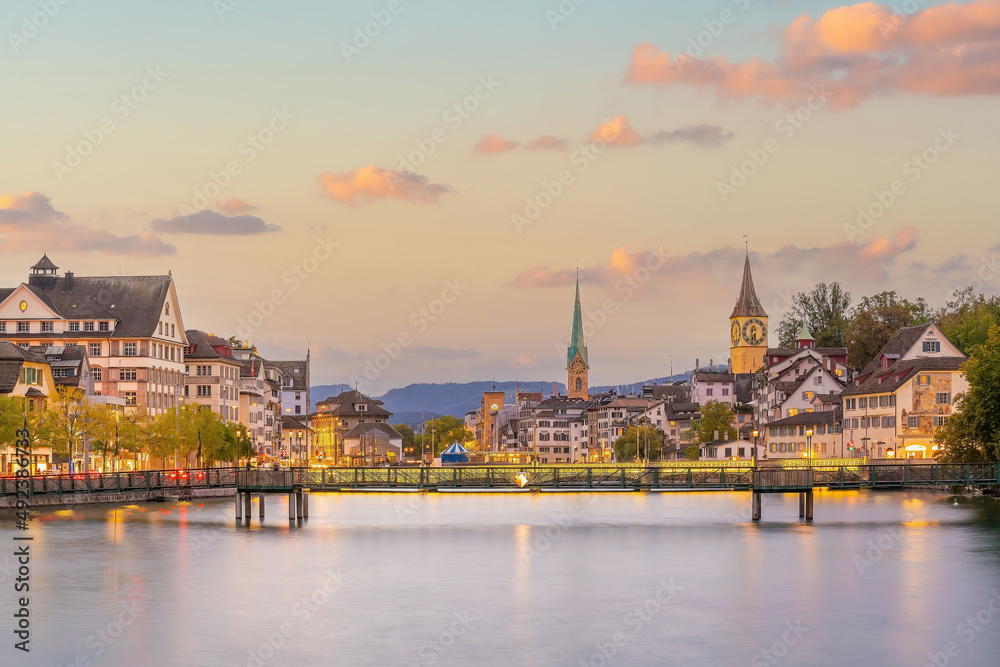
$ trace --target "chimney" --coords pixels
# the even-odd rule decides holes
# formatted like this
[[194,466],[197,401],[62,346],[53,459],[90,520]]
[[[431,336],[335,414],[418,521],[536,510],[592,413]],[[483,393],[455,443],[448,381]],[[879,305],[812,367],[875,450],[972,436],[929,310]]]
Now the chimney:
[[716,428],[713,433],[713,441],[719,441],[719,432]]
[[554,382],[553,384],[552,382],[552,394],[551,394],[553,398],[558,396],[558,384]]
[[74,286],[73,282],[74,276],[73,272],[70,271],[66,271],[65,274],[64,292],[72,292]]

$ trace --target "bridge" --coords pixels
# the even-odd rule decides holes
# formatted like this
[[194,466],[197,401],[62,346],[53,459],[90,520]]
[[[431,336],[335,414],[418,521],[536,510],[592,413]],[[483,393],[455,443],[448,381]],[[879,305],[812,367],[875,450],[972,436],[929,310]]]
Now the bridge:
[[[667,492],[678,491],[740,490],[753,492],[754,516],[759,519],[760,493],[800,493],[800,515],[812,515],[812,489],[942,489],[952,487],[979,488],[1000,486],[1000,463],[919,464],[902,462],[865,464],[857,463],[805,466],[799,461],[755,467],[748,462],[633,465],[465,466],[442,468],[412,467],[340,468],[295,468],[288,470],[221,468],[125,472],[83,475],[41,475],[28,478],[28,506],[76,504],[82,502],[114,502],[242,494],[241,512],[249,519],[248,498],[270,493],[290,494],[290,518],[301,518],[308,514],[306,491],[316,492],[404,490],[419,491],[489,491],[502,492],[559,491],[570,492],[631,491]],[[0,507],[14,507],[17,497],[16,476],[0,478]],[[294,517],[291,496],[295,496]]]

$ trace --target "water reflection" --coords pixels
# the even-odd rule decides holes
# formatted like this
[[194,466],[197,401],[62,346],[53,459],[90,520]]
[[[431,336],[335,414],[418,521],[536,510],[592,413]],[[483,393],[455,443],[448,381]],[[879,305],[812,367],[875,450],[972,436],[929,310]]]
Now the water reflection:
[[[913,492],[817,492],[814,522],[800,522],[796,496],[765,496],[761,523],[748,522],[749,493],[486,494],[313,494],[308,522],[289,525],[285,496],[269,498],[263,527],[255,510],[250,527],[235,524],[232,499],[42,511],[33,527],[33,664],[72,664],[81,654],[94,665],[308,665],[527,665],[586,664],[605,647],[621,665],[743,665],[777,647],[786,665],[921,665],[950,641],[961,642],[961,665],[994,665],[1000,652],[1000,618],[968,644],[954,634],[957,623],[984,607],[986,592],[1000,580],[998,502]],[[637,624],[636,620],[663,581],[677,584],[677,595]],[[133,601],[140,612],[111,642],[94,643]],[[809,629],[792,645],[783,639],[796,622]],[[343,576],[343,586],[329,587],[332,572]]]

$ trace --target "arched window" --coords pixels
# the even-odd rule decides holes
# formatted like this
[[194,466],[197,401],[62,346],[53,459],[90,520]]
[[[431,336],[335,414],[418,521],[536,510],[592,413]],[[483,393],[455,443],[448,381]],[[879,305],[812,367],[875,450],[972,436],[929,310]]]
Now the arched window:
[[578,391],[582,390],[582,379],[578,377],[576,380],[575,385],[575,389]]

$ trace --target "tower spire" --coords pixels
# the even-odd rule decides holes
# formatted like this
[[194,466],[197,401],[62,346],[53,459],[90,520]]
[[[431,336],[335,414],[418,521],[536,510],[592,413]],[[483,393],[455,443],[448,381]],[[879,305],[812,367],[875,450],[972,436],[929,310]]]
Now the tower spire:
[[588,376],[589,366],[588,353],[584,335],[579,279],[579,269],[577,268],[573,322],[570,342],[567,348],[567,396],[572,399],[578,399],[587,400],[589,387]]
[[749,256],[747,248],[740,294],[730,317],[766,317],[766,313],[761,305],[759,300],[755,292],[753,281]]

